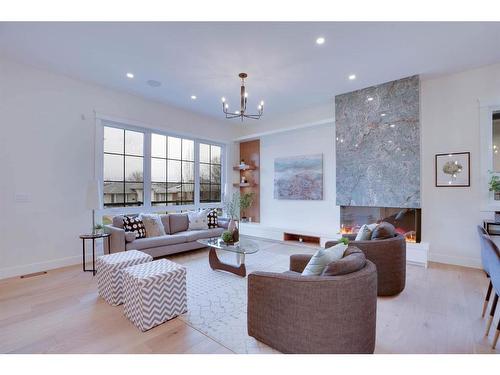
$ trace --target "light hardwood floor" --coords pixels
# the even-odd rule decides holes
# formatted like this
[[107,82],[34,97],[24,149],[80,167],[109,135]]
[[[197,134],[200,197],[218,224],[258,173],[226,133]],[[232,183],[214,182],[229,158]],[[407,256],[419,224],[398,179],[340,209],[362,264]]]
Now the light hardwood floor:
[[[82,273],[80,265],[50,271],[48,274],[25,279],[15,278],[0,281],[0,353],[219,353],[233,353],[229,349],[178,319],[174,319],[145,333],[138,331],[121,313],[121,307],[111,307],[97,296],[96,283],[90,273]],[[480,317],[487,281],[482,271],[434,263],[427,269],[416,266],[408,266],[406,289],[399,296],[378,298],[376,353],[500,353],[491,349],[492,335],[500,314],[496,316],[489,338],[484,337],[486,319]]]

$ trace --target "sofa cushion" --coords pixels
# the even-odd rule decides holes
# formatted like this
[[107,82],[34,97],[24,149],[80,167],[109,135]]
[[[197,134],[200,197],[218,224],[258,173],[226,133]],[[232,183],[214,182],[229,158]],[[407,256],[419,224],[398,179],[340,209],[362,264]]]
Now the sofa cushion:
[[162,236],[166,235],[163,224],[158,214],[149,214],[141,213],[139,217],[144,224],[146,232],[146,237],[148,238]]
[[371,239],[374,240],[386,239],[394,237],[395,233],[395,227],[391,224],[387,222],[381,222],[372,232]]
[[112,218],[112,224],[114,227],[123,229],[124,225],[123,226],[123,221],[124,217],[121,215],[117,215]]
[[187,242],[192,242],[200,239],[204,239],[217,237],[221,236],[224,231],[224,228],[214,228],[212,229],[202,230],[186,231],[176,233],[179,235],[184,235],[188,237]]
[[186,214],[169,214],[169,220],[170,234],[174,234],[178,232],[185,231],[187,231],[189,226],[189,222],[188,215]]
[[169,215],[167,214],[166,214],[159,215],[164,227],[165,234],[171,234],[170,229],[169,219]]
[[137,250],[141,250],[151,248],[172,245],[187,242],[188,238],[186,235],[180,234],[175,234],[173,235],[168,235],[156,237],[148,238],[136,239],[133,243],[133,248]]
[[127,232],[134,232],[136,236],[137,239],[145,238],[146,237],[146,233],[143,221],[136,217],[124,216],[123,221],[123,227],[126,233]]
[[136,234],[133,232],[125,232],[125,238],[126,242],[133,242],[136,238]]
[[329,263],[330,263],[343,257],[344,252],[347,248],[347,245],[340,243],[336,245],[326,249],[320,249],[313,255],[308,263],[302,273],[303,276],[317,276],[321,275],[323,271]]
[[365,254],[361,250],[354,246],[349,246],[344,253],[344,257],[338,260],[332,262],[327,265],[322,274],[322,276],[338,276],[347,274],[358,271],[364,267],[366,263],[366,258]]

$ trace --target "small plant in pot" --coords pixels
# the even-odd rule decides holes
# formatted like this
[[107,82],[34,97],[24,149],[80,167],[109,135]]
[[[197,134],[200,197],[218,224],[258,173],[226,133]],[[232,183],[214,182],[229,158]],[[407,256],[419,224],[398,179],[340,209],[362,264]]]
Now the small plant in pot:
[[233,238],[233,234],[231,231],[227,230],[222,233],[221,238],[224,242],[224,243],[229,244],[234,244],[235,242]]
[[491,177],[489,183],[489,191],[492,191],[494,194],[494,199],[496,200],[500,200],[500,176],[496,175],[495,175],[491,172],[490,171]]
[[104,233],[104,225],[100,224],[96,224],[93,229],[93,234],[100,234]]

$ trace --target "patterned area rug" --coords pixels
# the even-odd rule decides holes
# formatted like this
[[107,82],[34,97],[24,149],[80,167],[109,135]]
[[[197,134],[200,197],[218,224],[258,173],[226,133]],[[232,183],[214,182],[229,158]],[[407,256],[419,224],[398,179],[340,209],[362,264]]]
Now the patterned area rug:
[[[168,258],[187,267],[187,282],[188,312],[181,317],[185,322],[236,353],[276,353],[276,351],[264,344],[247,335],[247,279],[222,271],[213,271],[208,264],[208,250],[203,250],[176,255]],[[314,253],[314,249],[261,240],[254,240],[260,244],[261,251],[246,256],[247,273],[254,271],[282,272],[287,270],[289,265],[289,255],[299,253]],[[218,255],[221,260],[232,264],[236,262],[236,255],[225,251],[219,251]]]

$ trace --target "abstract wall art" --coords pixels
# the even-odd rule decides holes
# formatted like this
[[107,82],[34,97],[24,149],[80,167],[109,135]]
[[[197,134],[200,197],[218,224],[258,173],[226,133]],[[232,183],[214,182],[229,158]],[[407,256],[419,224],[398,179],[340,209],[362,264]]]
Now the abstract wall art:
[[323,154],[317,154],[315,155],[309,155],[280,158],[275,159],[274,166],[274,198],[282,200],[323,200]]

